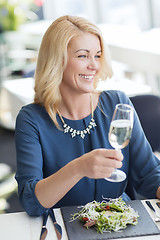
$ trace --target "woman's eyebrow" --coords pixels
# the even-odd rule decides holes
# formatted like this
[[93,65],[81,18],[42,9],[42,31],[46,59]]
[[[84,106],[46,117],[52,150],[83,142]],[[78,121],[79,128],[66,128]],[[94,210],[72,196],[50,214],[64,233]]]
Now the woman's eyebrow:
[[[89,53],[90,51],[86,49],[80,49],[76,51],[76,53],[80,51],[85,51]],[[97,51],[97,54],[102,52],[102,50],[98,50],[100,51]]]
[[85,49],[80,49],[76,51],[76,53],[80,51],[84,51],[89,52],[89,50]]

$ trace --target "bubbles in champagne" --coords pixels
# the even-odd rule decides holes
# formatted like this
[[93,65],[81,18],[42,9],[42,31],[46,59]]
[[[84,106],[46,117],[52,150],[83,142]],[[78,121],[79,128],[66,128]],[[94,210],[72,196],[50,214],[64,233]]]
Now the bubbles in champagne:
[[111,124],[109,134],[109,139],[111,146],[115,148],[116,149],[121,149],[127,146],[130,140],[132,131],[132,126],[130,121],[129,120],[121,119],[119,120],[115,120],[111,122]]

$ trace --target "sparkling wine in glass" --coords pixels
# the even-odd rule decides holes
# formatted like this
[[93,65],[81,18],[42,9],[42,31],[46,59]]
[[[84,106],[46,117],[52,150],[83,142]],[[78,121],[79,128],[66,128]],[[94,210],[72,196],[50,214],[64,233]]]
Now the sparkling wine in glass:
[[[110,126],[108,137],[109,137],[109,141],[112,147],[116,149],[114,150],[119,150],[125,148],[129,143],[131,137],[133,125],[133,109],[130,105],[126,104],[117,104],[114,112]],[[106,180],[114,182],[120,182],[126,179],[126,175],[123,171],[116,169],[114,169],[114,170],[109,178],[105,178]]]

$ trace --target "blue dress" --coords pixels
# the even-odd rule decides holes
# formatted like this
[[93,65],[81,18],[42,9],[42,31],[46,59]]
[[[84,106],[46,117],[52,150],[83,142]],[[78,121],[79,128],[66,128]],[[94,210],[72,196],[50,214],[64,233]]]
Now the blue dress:
[[[88,133],[83,140],[80,136],[72,138],[70,134],[57,129],[55,125],[49,116],[44,107],[36,104],[30,104],[22,108],[17,116],[15,136],[16,141],[17,161],[17,168],[16,179],[18,183],[19,198],[24,208],[29,215],[38,216],[44,213],[45,209],[39,202],[35,194],[35,186],[38,181],[49,176],[54,173],[74,159],[94,149],[101,148],[112,148],[108,141],[108,132],[114,109],[117,103],[124,103],[131,104],[130,100],[123,92],[117,91],[105,91],[100,94],[99,101],[99,107],[97,106],[94,112],[94,118],[97,126],[91,130],[89,135]],[[156,191],[160,184],[160,162],[152,152],[151,148],[145,136],[135,111],[134,116],[134,123],[131,141],[129,145],[122,150],[124,157],[122,169],[131,179],[137,192],[148,198],[156,198]],[[93,200],[102,201],[102,197],[115,198],[121,196],[125,190],[127,179],[123,182],[117,183],[110,182],[103,179],[92,179],[84,177],[53,207],[58,207],[76,205],[81,205]],[[82,130],[87,127],[91,119],[91,114],[83,119],[79,120],[71,120],[64,118],[64,120],[68,125],[77,130]],[[62,122],[57,114],[58,123],[62,126]],[[56,195],[56,192],[51,193]]]

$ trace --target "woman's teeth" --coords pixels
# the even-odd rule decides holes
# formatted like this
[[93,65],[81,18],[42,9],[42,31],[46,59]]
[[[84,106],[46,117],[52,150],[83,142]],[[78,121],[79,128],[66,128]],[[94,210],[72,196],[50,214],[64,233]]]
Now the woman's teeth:
[[79,76],[86,79],[93,79],[93,75],[88,76],[86,75],[82,75],[80,74]]

